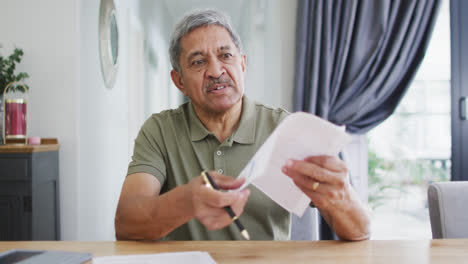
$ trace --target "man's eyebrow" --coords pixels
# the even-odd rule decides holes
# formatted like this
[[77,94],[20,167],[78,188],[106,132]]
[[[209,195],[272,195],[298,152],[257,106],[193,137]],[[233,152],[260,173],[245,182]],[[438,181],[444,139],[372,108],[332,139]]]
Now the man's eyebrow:
[[194,57],[199,56],[204,54],[200,51],[195,51],[191,53],[190,54],[188,57],[188,61],[189,61]]
[[226,46],[222,46],[218,48],[218,51],[227,51],[231,50],[231,46],[229,45],[224,45]]
[[[187,60],[189,61],[195,57],[198,56],[202,56],[203,54],[203,52],[199,51],[194,51],[190,53]],[[223,45],[225,46],[220,46],[218,49],[218,51],[227,51],[231,50],[231,46],[229,45]]]

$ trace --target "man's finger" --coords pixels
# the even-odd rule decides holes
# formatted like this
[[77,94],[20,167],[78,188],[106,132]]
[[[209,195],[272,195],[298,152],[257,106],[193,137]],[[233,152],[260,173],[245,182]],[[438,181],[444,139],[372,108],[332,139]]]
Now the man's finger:
[[244,208],[250,194],[250,190],[246,189],[242,191],[246,193],[246,194],[243,198],[235,202],[232,206],[232,208],[236,216],[240,216],[243,212]]
[[206,226],[208,230],[217,230],[225,227],[231,224],[232,220],[229,216],[226,211],[222,210],[218,210],[216,215],[211,215],[198,220],[203,223],[202,224]]
[[227,190],[232,189],[236,189],[240,187],[245,182],[245,178],[235,178],[226,175],[220,174],[214,171],[210,171],[209,174],[221,190],[222,189]]
[[347,171],[347,169],[346,165],[342,160],[335,156],[329,156],[323,155],[319,156],[309,156],[304,160],[315,164],[323,168],[325,168],[332,171],[339,172]]
[[[311,200],[311,201],[315,206],[315,207],[319,208],[323,207],[328,200],[326,198],[323,194],[316,192],[318,191],[310,192],[310,190],[306,188],[304,188],[300,185],[298,183],[294,182],[302,192],[306,194]],[[319,188],[323,187],[324,186],[320,186]]]
[[322,190],[327,184],[323,183],[324,182],[321,183],[306,175],[300,174],[294,174],[294,175],[290,177],[292,178],[295,184],[302,189],[306,189],[309,192],[313,192],[318,191],[318,187],[320,186]]
[[[199,219],[208,229],[213,230],[219,229],[224,227],[230,224],[233,220],[229,215],[224,208],[220,207],[212,207],[208,205],[204,207],[205,213]],[[237,216],[241,215],[243,211],[249,195],[250,191],[247,189],[242,191],[243,193],[242,197],[234,202],[234,203],[230,205]]]
[[304,175],[310,177],[312,181],[317,181],[323,183],[329,183],[333,184],[336,180],[335,178],[337,177],[333,172],[323,168],[314,163],[306,161],[294,160],[290,159],[283,167],[283,172],[290,176],[290,177],[295,178],[299,177],[300,175]]
[[243,190],[239,192],[223,192],[209,188],[203,188],[205,189],[202,193],[200,198],[204,201],[203,202],[212,207],[216,207],[218,208],[227,206],[232,204],[236,202],[237,200],[246,198],[244,197],[248,195],[247,190]]
[[336,187],[327,183],[314,181],[310,177],[303,175],[301,175],[294,178],[292,178],[296,186],[302,190],[306,195],[308,195],[312,193],[328,197],[331,191]]

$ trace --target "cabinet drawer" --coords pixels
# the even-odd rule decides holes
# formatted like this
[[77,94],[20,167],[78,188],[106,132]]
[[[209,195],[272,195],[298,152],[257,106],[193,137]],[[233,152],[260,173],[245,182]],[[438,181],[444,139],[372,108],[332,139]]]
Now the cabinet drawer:
[[1,159],[0,160],[0,181],[5,180],[25,180],[30,178],[28,174],[28,169],[29,161],[28,159],[20,158],[3,158]]
[[22,236],[21,235],[21,231],[22,233],[20,222],[21,224],[21,206],[19,197],[11,196],[0,196],[0,241],[13,240],[21,240]]

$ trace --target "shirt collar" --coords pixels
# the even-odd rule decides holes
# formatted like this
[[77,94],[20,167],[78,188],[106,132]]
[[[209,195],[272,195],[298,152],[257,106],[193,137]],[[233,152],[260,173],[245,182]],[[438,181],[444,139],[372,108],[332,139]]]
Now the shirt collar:
[[203,139],[210,134],[214,134],[207,130],[206,128],[203,124],[199,119],[195,111],[191,100],[189,100],[189,104],[188,106],[189,112],[190,126],[191,140],[194,141],[198,141]]
[[[243,96],[243,101],[241,117],[240,119],[238,128],[234,132],[232,136],[233,141],[238,143],[245,144],[254,144],[256,125],[256,117],[255,102],[251,100],[245,96]],[[191,101],[189,101],[189,111],[190,125],[191,141],[198,141],[203,139],[209,135],[215,135],[206,128],[199,119],[194,109]]]
[[243,99],[243,107],[241,117],[238,128],[237,128],[232,137],[233,141],[238,143],[245,144],[252,144],[254,143],[256,127],[256,111],[255,102],[244,96]]

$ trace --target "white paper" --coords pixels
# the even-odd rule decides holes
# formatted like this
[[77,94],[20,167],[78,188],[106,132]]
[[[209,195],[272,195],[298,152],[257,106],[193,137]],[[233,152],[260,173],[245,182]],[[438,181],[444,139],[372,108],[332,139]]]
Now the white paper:
[[251,183],[285,209],[301,217],[310,203],[310,199],[299,189],[289,177],[282,173],[281,168],[285,164],[288,159],[294,159],[301,160],[309,156],[326,155],[335,156],[351,141],[351,137],[344,132],[344,127],[337,126],[312,114],[298,112],[290,115],[285,118],[268,138],[242,171],[239,176],[247,179],[244,185],[238,189],[243,189]]
[[169,264],[184,264],[188,263],[195,264],[216,264],[216,263],[209,253],[205,252],[195,251],[190,251],[186,252],[165,253],[153,254],[131,255],[100,257],[93,258],[92,264],[137,264],[156,264],[160,263]]

